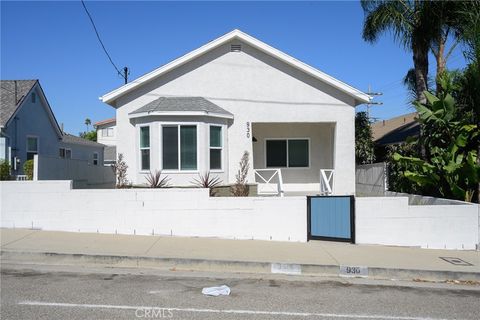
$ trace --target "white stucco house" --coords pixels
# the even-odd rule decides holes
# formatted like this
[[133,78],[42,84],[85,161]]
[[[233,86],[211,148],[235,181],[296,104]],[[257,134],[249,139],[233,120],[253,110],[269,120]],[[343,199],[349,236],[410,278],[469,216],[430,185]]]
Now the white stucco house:
[[104,165],[109,166],[113,164],[116,160],[116,147],[117,143],[116,124],[116,118],[110,118],[94,123],[94,127],[97,132],[97,142],[105,145],[104,152]]
[[12,170],[11,174],[15,176],[23,175],[23,165],[26,160],[34,159],[34,154],[52,158],[84,160],[93,165],[100,165],[103,161],[103,151],[104,145],[63,132],[54,115],[43,90],[38,80],[0,80],[1,87],[0,92],[1,99],[0,108],[0,160],[7,160],[11,165]]
[[129,167],[127,176],[133,183],[140,184],[145,182],[145,175],[150,171],[158,169],[169,176],[173,185],[190,185],[192,180],[202,173],[209,171],[221,178],[224,184],[234,183],[240,160],[245,150],[249,152],[251,168],[248,179],[252,183],[259,182],[259,176],[278,169],[281,173],[285,191],[318,191],[320,187],[320,169],[333,169],[333,194],[348,195],[355,193],[354,121],[356,106],[370,101],[370,96],[238,30],[234,30],[179,58],[134,80],[127,84],[104,95],[100,99],[116,109],[116,138],[117,154],[122,152]]

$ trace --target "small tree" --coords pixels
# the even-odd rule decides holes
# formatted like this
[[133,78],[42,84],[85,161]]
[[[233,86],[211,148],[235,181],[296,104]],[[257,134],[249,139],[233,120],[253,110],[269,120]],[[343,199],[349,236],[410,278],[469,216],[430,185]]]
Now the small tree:
[[11,173],[11,167],[8,161],[3,159],[1,159],[0,162],[0,180],[10,180],[11,176],[10,171]]
[[247,177],[250,165],[249,162],[249,152],[245,151],[239,163],[240,167],[236,175],[236,183],[231,187],[231,191],[234,196],[241,197],[245,197],[249,195],[249,187],[247,183]]
[[356,164],[367,164],[371,163],[375,160],[374,149],[374,145],[372,136],[372,132],[369,119],[366,112],[357,112],[355,119],[355,150]]
[[128,180],[127,179],[127,172],[128,166],[124,160],[124,157],[122,153],[120,153],[117,160],[112,166],[112,168],[116,177],[116,188],[125,188],[129,186],[130,185]]
[[89,126],[91,125],[91,120],[88,118],[86,118],[85,121],[86,128],[86,132],[90,131],[89,130]]
[[82,138],[92,141],[96,142],[97,140],[97,131],[93,130],[92,131],[82,132],[79,133],[79,136]]
[[33,173],[34,161],[32,160],[28,160],[24,162],[23,167],[24,174],[26,175],[28,180],[33,180]]

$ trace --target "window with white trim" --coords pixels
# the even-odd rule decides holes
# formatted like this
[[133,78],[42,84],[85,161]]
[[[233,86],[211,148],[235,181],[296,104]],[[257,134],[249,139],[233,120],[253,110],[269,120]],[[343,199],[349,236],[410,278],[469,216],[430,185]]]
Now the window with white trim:
[[215,126],[211,125],[210,128],[210,133],[209,148],[210,170],[222,170],[222,150],[223,146],[222,131],[222,126]]
[[113,135],[113,128],[111,127],[107,127],[109,128],[105,128],[101,129],[101,133],[102,137],[113,137],[114,133]]
[[266,140],[266,167],[285,167],[296,168],[309,167],[309,139],[272,139],[270,140]]
[[38,137],[30,136],[28,136],[27,139],[26,146],[27,156],[27,160],[29,160],[33,159],[34,155],[37,154],[38,154],[38,147],[39,141]]
[[197,170],[197,125],[164,125],[162,128],[162,166],[164,170],[181,170],[186,171],[193,170]]
[[93,165],[98,165],[98,161],[99,155],[97,152],[94,152],[93,155]]
[[140,158],[141,170],[150,170],[150,127],[148,126],[143,126],[141,127],[140,128]]

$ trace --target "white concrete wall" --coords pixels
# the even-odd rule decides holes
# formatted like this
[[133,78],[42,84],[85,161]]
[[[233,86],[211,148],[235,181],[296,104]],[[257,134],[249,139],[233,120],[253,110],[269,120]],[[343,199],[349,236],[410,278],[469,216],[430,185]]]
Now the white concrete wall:
[[[230,52],[230,43],[214,50],[192,62],[184,65],[167,74],[120,98],[116,102],[117,109],[116,113],[118,140],[117,152],[125,154],[125,159],[129,167],[129,176],[135,183],[144,179],[140,173],[136,147],[135,122],[129,119],[129,113],[162,96],[200,96],[206,98],[235,115],[234,119],[228,129],[228,182],[234,182],[239,161],[244,151],[249,151],[253,162],[251,137],[247,136],[247,124],[258,123],[335,123],[335,132],[334,165],[336,169],[335,194],[354,194],[355,188],[354,130],[354,118],[355,114],[353,98],[277,60],[242,43],[242,52]],[[249,181],[253,182],[253,173],[251,169]]]
[[360,244],[375,244],[409,246],[419,246],[423,248],[450,249],[474,249],[479,242],[479,206],[475,204],[427,205],[408,205],[408,197],[356,197],[355,208],[356,242]]
[[38,228],[49,230],[151,235],[160,235],[214,237],[237,239],[252,239],[306,242],[306,197],[270,198],[209,198],[207,189],[129,189],[107,190],[71,190],[69,181],[32,181],[26,182],[8,181],[0,183],[0,205],[1,227],[8,228]]
[[103,160],[98,162],[98,165],[93,165],[91,161],[72,159],[61,159],[61,158],[38,155],[39,156],[35,156],[34,173],[34,179],[39,180],[73,180],[73,186],[76,188],[113,188],[115,185],[115,176],[111,167],[103,166]]

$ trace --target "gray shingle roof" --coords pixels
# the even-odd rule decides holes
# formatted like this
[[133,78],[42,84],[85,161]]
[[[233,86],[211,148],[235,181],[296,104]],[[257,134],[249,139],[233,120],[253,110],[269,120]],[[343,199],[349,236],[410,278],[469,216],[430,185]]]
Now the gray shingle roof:
[[232,116],[232,114],[213,103],[202,97],[161,97],[130,113],[131,114],[145,113],[158,111],[160,112],[177,111],[184,112],[199,111],[209,113],[214,113]]
[[106,146],[100,143],[89,140],[76,136],[66,133],[64,133],[62,139],[62,140],[64,143],[68,143],[84,145],[89,146],[103,147]]
[[28,93],[38,80],[0,80],[0,87],[1,85],[0,94],[0,126],[5,126],[6,124],[13,115]]

